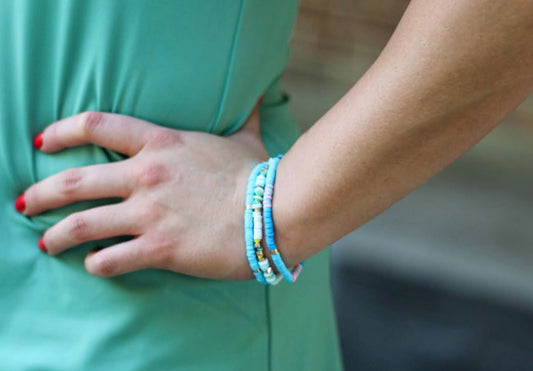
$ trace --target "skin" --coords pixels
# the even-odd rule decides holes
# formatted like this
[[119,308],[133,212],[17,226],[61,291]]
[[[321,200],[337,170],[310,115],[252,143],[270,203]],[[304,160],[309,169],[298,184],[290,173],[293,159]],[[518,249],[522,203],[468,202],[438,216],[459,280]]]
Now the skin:
[[[88,254],[84,263],[89,273],[101,276],[112,276],[144,268],[166,269],[206,278],[229,279],[245,279],[253,277],[244,252],[243,229],[243,211],[246,185],[244,181],[256,163],[266,160],[268,156],[259,136],[259,114],[256,106],[244,125],[238,132],[226,138],[205,133],[170,129],[124,115],[95,112],[87,112],[60,120],[46,127],[42,135],[43,141],[40,150],[50,153],[69,147],[92,143],[130,156],[126,160],[65,170],[35,183],[24,192],[26,204],[23,214],[32,215],[80,200],[119,196],[125,200],[117,204],[101,206],[71,214],[45,231],[43,237],[48,255],[57,255],[84,242],[119,235],[133,235],[134,239]],[[220,249],[220,241],[231,241],[224,248]]]
[[[419,186],[479,141],[521,103],[533,88],[533,1],[474,0],[446,1],[413,0],[382,54],[354,87],[299,139],[279,162],[273,204],[277,246],[288,267],[310,257],[371,219]],[[92,143],[129,155],[128,159],[115,163],[68,170],[38,182],[26,190],[26,216],[83,199],[117,196],[125,198],[121,204],[86,210],[70,215],[45,232],[43,240],[52,256],[83,242],[121,234],[135,234],[135,239],[89,254],[85,262],[87,270],[93,275],[110,276],[148,267],[165,269],[201,277],[242,280],[253,278],[245,256],[243,222],[245,185],[253,163],[267,158],[259,136],[259,119],[255,110],[246,125],[235,136],[224,138],[203,133],[172,130],[126,116],[94,113],[85,113],[53,123],[44,130],[42,152],[54,152],[66,147]]]

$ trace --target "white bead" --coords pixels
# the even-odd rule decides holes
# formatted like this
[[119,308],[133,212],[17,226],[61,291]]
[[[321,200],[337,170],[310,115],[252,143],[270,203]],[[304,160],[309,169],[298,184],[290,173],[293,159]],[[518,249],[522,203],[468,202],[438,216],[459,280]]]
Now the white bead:
[[258,262],[261,269],[261,270],[266,271],[269,267],[270,269],[269,264],[267,259],[264,259]]
[[255,185],[258,186],[264,186],[264,184],[266,180],[265,176],[261,174],[262,175],[259,175],[256,179]]

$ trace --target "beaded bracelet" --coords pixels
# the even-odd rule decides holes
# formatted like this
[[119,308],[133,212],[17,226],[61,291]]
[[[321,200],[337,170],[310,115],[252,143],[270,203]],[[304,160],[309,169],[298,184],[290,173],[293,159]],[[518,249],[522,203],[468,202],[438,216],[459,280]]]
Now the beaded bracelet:
[[260,173],[256,179],[252,205],[253,213],[253,229],[254,233],[253,235],[254,247],[258,263],[268,284],[275,285],[279,283],[282,278],[281,275],[276,276],[273,271],[267,258],[265,258],[261,244],[263,236],[263,226],[261,210],[262,209],[264,190],[268,168],[268,163],[264,162],[265,166],[261,169]]
[[304,261],[298,264],[290,272],[287,268],[283,261],[275,243],[274,236],[274,227],[272,217],[272,202],[274,187],[274,183],[278,164],[283,155],[281,154],[268,160],[268,168],[266,180],[266,184],[263,199],[263,213],[265,228],[265,241],[271,253],[271,257],[278,270],[286,281],[291,283],[295,282],[303,267]]
[[246,207],[244,215],[245,242],[246,246],[246,253],[249,264],[258,282],[266,285],[267,282],[259,266],[254,248],[253,237],[253,221],[252,202],[254,193],[253,193],[255,181],[260,171],[266,165],[266,161],[257,165],[251,172],[248,181],[246,195]]
[[275,275],[268,261],[263,254],[263,249],[261,245],[262,237],[262,217],[261,213],[264,190],[268,165],[268,162],[264,162],[257,165],[252,171],[248,181],[246,197],[245,222],[245,237],[247,257],[251,268],[257,280],[261,283],[275,285],[282,279],[282,275]]

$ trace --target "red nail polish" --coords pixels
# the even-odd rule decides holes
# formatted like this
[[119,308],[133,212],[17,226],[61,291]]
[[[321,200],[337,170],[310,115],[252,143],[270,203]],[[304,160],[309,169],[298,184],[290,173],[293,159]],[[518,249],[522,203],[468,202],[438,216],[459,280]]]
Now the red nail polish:
[[19,195],[15,201],[14,205],[16,210],[19,212],[23,212],[26,206],[25,202],[24,193],[20,195]]
[[42,138],[43,134],[41,131],[34,139],[33,144],[34,148],[39,149],[40,149],[43,143],[43,139]]
[[260,96],[257,102],[257,104],[261,104],[262,101],[264,97],[264,94]]
[[38,246],[39,248],[42,252],[47,253],[47,249],[44,243],[44,237],[41,237],[38,242]]

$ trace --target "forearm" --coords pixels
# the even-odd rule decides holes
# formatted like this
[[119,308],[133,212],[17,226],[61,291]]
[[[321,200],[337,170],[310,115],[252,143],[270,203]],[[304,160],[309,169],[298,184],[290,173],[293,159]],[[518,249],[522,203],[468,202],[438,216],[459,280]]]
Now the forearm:
[[533,1],[512,2],[489,0],[470,1],[412,1],[397,29],[380,57],[355,86],[307,132],[297,141],[280,162],[273,206],[276,236],[280,250],[290,265],[312,255],[369,220],[416,188],[479,141],[525,98],[533,87],[533,34],[532,23]]

